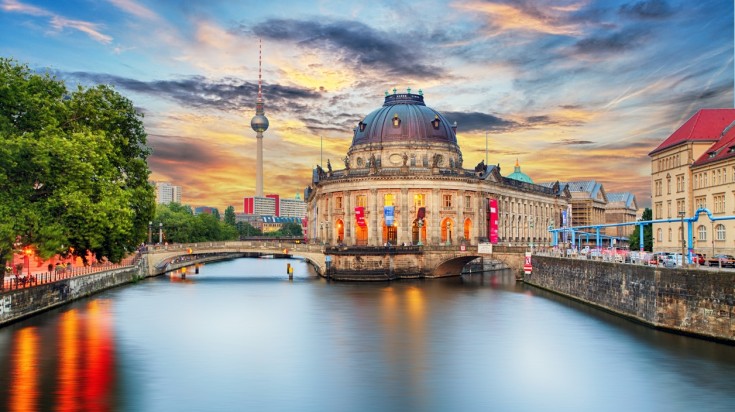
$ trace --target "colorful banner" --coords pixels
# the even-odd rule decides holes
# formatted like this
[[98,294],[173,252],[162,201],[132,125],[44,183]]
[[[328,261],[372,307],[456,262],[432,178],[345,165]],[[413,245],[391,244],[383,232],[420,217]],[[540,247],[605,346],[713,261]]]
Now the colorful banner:
[[417,220],[421,220],[425,218],[425,207],[419,207],[417,213]]
[[355,212],[356,224],[361,227],[365,227],[366,225],[364,215],[364,207],[360,206],[361,207],[355,207]]
[[497,199],[489,199],[488,204],[488,227],[489,239],[491,244],[498,244],[498,225],[499,215],[498,204]]
[[394,218],[394,206],[384,206],[384,213],[385,225],[388,226],[393,226]]

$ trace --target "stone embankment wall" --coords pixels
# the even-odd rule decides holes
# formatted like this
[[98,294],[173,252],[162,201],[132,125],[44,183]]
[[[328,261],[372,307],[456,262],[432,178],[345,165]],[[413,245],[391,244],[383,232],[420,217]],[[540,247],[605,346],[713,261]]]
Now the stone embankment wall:
[[145,263],[139,265],[69,278],[50,283],[0,293],[0,326],[13,322],[73,301],[80,298],[92,295],[103,290],[138,280],[146,275]]
[[535,255],[532,260],[533,270],[530,275],[525,275],[523,279],[526,283],[587,303],[658,328],[717,340],[735,344],[735,273],[728,271],[720,271],[689,269],[674,269],[584,260],[555,258]]

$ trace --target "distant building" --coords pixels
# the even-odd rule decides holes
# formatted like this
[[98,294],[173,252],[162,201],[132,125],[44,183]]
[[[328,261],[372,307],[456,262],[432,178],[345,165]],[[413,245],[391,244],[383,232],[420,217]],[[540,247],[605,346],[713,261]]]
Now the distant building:
[[263,197],[254,196],[252,197],[244,197],[244,214],[251,215],[261,216],[265,215],[272,216],[276,215],[276,209],[277,199],[274,197]]
[[181,203],[182,199],[182,190],[181,186],[172,185],[171,183],[167,182],[158,182],[155,181],[151,182],[154,187],[156,198],[156,203],[158,204]]
[[287,217],[265,216],[261,216],[256,226],[264,233],[274,232],[279,230],[284,224],[289,223],[294,223],[300,225],[302,224],[302,219],[295,217]]
[[[608,202],[605,213],[606,223],[620,223],[635,222],[637,219],[638,206],[634,195],[628,192],[607,193]],[[628,237],[633,233],[635,226],[624,226],[610,227],[606,228],[605,232],[608,236],[619,237]],[[632,249],[637,249],[639,245],[630,245]]]
[[195,215],[202,214],[216,214],[214,213],[219,214],[219,210],[217,208],[213,207],[203,206],[199,206],[201,207],[197,207],[193,210]]
[[298,194],[297,194],[295,198],[284,198],[280,199],[280,213],[276,216],[302,218],[306,217],[307,204],[302,200]]

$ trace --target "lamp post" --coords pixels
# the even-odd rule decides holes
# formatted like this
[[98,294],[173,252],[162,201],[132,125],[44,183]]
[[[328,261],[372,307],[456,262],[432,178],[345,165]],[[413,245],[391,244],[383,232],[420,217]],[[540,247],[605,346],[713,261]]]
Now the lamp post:
[[152,242],[152,221],[149,221],[148,232],[148,244],[151,244]]
[[162,233],[162,222],[160,222],[159,225],[159,244],[163,244],[162,238],[163,240]]
[[681,220],[681,232],[682,252],[682,266],[684,266],[685,258],[685,250],[686,246],[684,230],[684,218],[685,212],[683,211],[679,211],[678,213]]
[[417,224],[418,226],[418,241],[417,245],[420,246],[421,246],[423,245],[422,240],[422,235],[423,219],[419,219]]
[[452,223],[448,219],[447,224],[447,243],[449,246],[452,242],[452,234],[451,229]]

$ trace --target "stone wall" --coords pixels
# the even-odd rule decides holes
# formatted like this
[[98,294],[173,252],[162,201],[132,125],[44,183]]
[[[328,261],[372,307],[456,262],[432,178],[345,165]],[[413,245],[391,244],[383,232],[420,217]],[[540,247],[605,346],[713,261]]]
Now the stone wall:
[[565,259],[535,255],[532,260],[533,270],[530,275],[525,275],[523,279],[526,283],[561,294],[656,327],[682,333],[696,335],[707,338],[735,343],[735,273],[727,271],[661,268],[657,267],[572,259]]
[[53,308],[83,297],[92,295],[100,291],[137,280],[145,275],[145,264],[137,266],[106,271],[65,279],[51,283],[9,291],[0,294],[0,326]]

